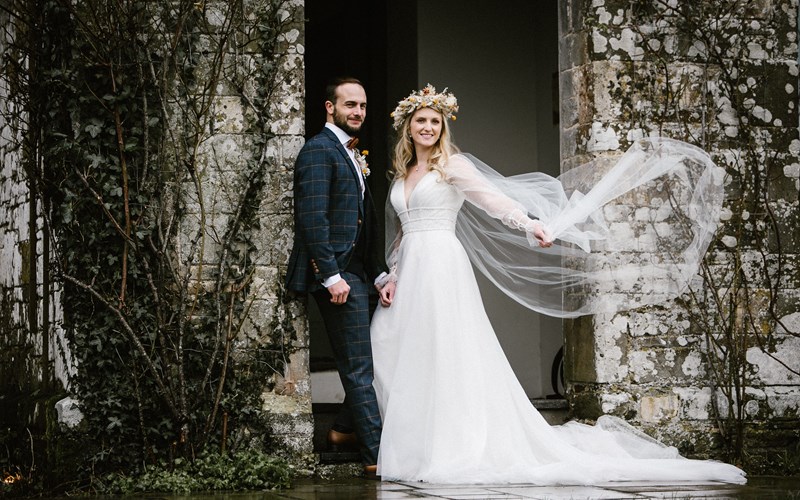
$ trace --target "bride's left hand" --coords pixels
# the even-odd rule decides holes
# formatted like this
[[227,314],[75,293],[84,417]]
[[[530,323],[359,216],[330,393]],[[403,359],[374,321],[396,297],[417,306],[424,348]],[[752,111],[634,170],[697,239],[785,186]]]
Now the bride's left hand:
[[532,233],[541,247],[546,248],[552,246],[552,237],[546,229],[543,224],[538,221],[533,221],[532,227]]
[[396,283],[393,281],[388,281],[379,291],[380,302],[383,307],[389,307],[392,303],[395,292],[396,287]]

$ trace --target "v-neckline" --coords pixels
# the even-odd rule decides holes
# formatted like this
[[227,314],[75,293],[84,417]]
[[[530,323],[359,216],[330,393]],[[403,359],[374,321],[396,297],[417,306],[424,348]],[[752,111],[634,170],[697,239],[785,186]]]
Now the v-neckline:
[[408,194],[406,197],[406,183],[407,179],[403,179],[402,193],[405,206],[407,210],[410,208],[409,204],[411,199],[416,191],[427,176],[434,172],[429,170],[427,173],[423,174]]

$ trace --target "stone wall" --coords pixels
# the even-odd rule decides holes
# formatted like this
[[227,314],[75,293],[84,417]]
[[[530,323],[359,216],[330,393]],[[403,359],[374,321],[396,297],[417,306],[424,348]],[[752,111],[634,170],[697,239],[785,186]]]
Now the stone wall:
[[[797,265],[798,239],[798,90],[797,1],[785,0],[747,2],[677,1],[631,2],[610,0],[571,0],[560,3],[560,60],[562,169],[596,158],[601,164],[612,162],[638,137],[661,134],[703,146],[728,173],[723,226],[707,257],[707,272],[696,277],[688,294],[671,304],[622,314],[582,318],[567,323],[567,366],[573,416],[592,419],[605,412],[622,416],[691,454],[722,456],[721,446],[730,447],[739,426],[751,459],[764,464],[796,448],[800,410],[800,315],[798,305],[800,278]],[[632,216],[623,216],[614,223],[633,223]]]

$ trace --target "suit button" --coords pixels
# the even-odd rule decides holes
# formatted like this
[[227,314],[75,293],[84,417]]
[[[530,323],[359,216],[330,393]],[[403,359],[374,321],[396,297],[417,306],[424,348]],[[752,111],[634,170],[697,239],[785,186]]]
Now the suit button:
[[352,242],[352,247],[355,247],[356,246],[355,241],[353,244]]
[[359,225],[363,224],[362,223],[362,221],[359,217],[358,222]]

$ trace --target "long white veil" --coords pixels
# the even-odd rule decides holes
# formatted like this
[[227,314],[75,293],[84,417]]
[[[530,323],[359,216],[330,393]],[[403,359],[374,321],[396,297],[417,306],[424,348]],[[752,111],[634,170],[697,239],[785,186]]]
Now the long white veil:
[[[705,151],[687,143],[665,138],[650,138],[637,141],[618,161],[596,160],[576,167],[556,178],[537,172],[505,177],[471,155],[458,155],[469,161],[488,183],[477,189],[471,184],[456,224],[456,232],[474,266],[514,300],[531,309],[551,316],[566,317],[620,311],[667,301],[683,293],[697,272],[702,259],[718,227],[724,194],[724,170],[716,165]],[[556,241],[550,249],[532,245],[528,234],[508,227],[498,213],[493,213],[480,201],[500,191],[531,217],[539,218]],[[387,261],[391,261],[400,234],[396,213],[387,202]]]

